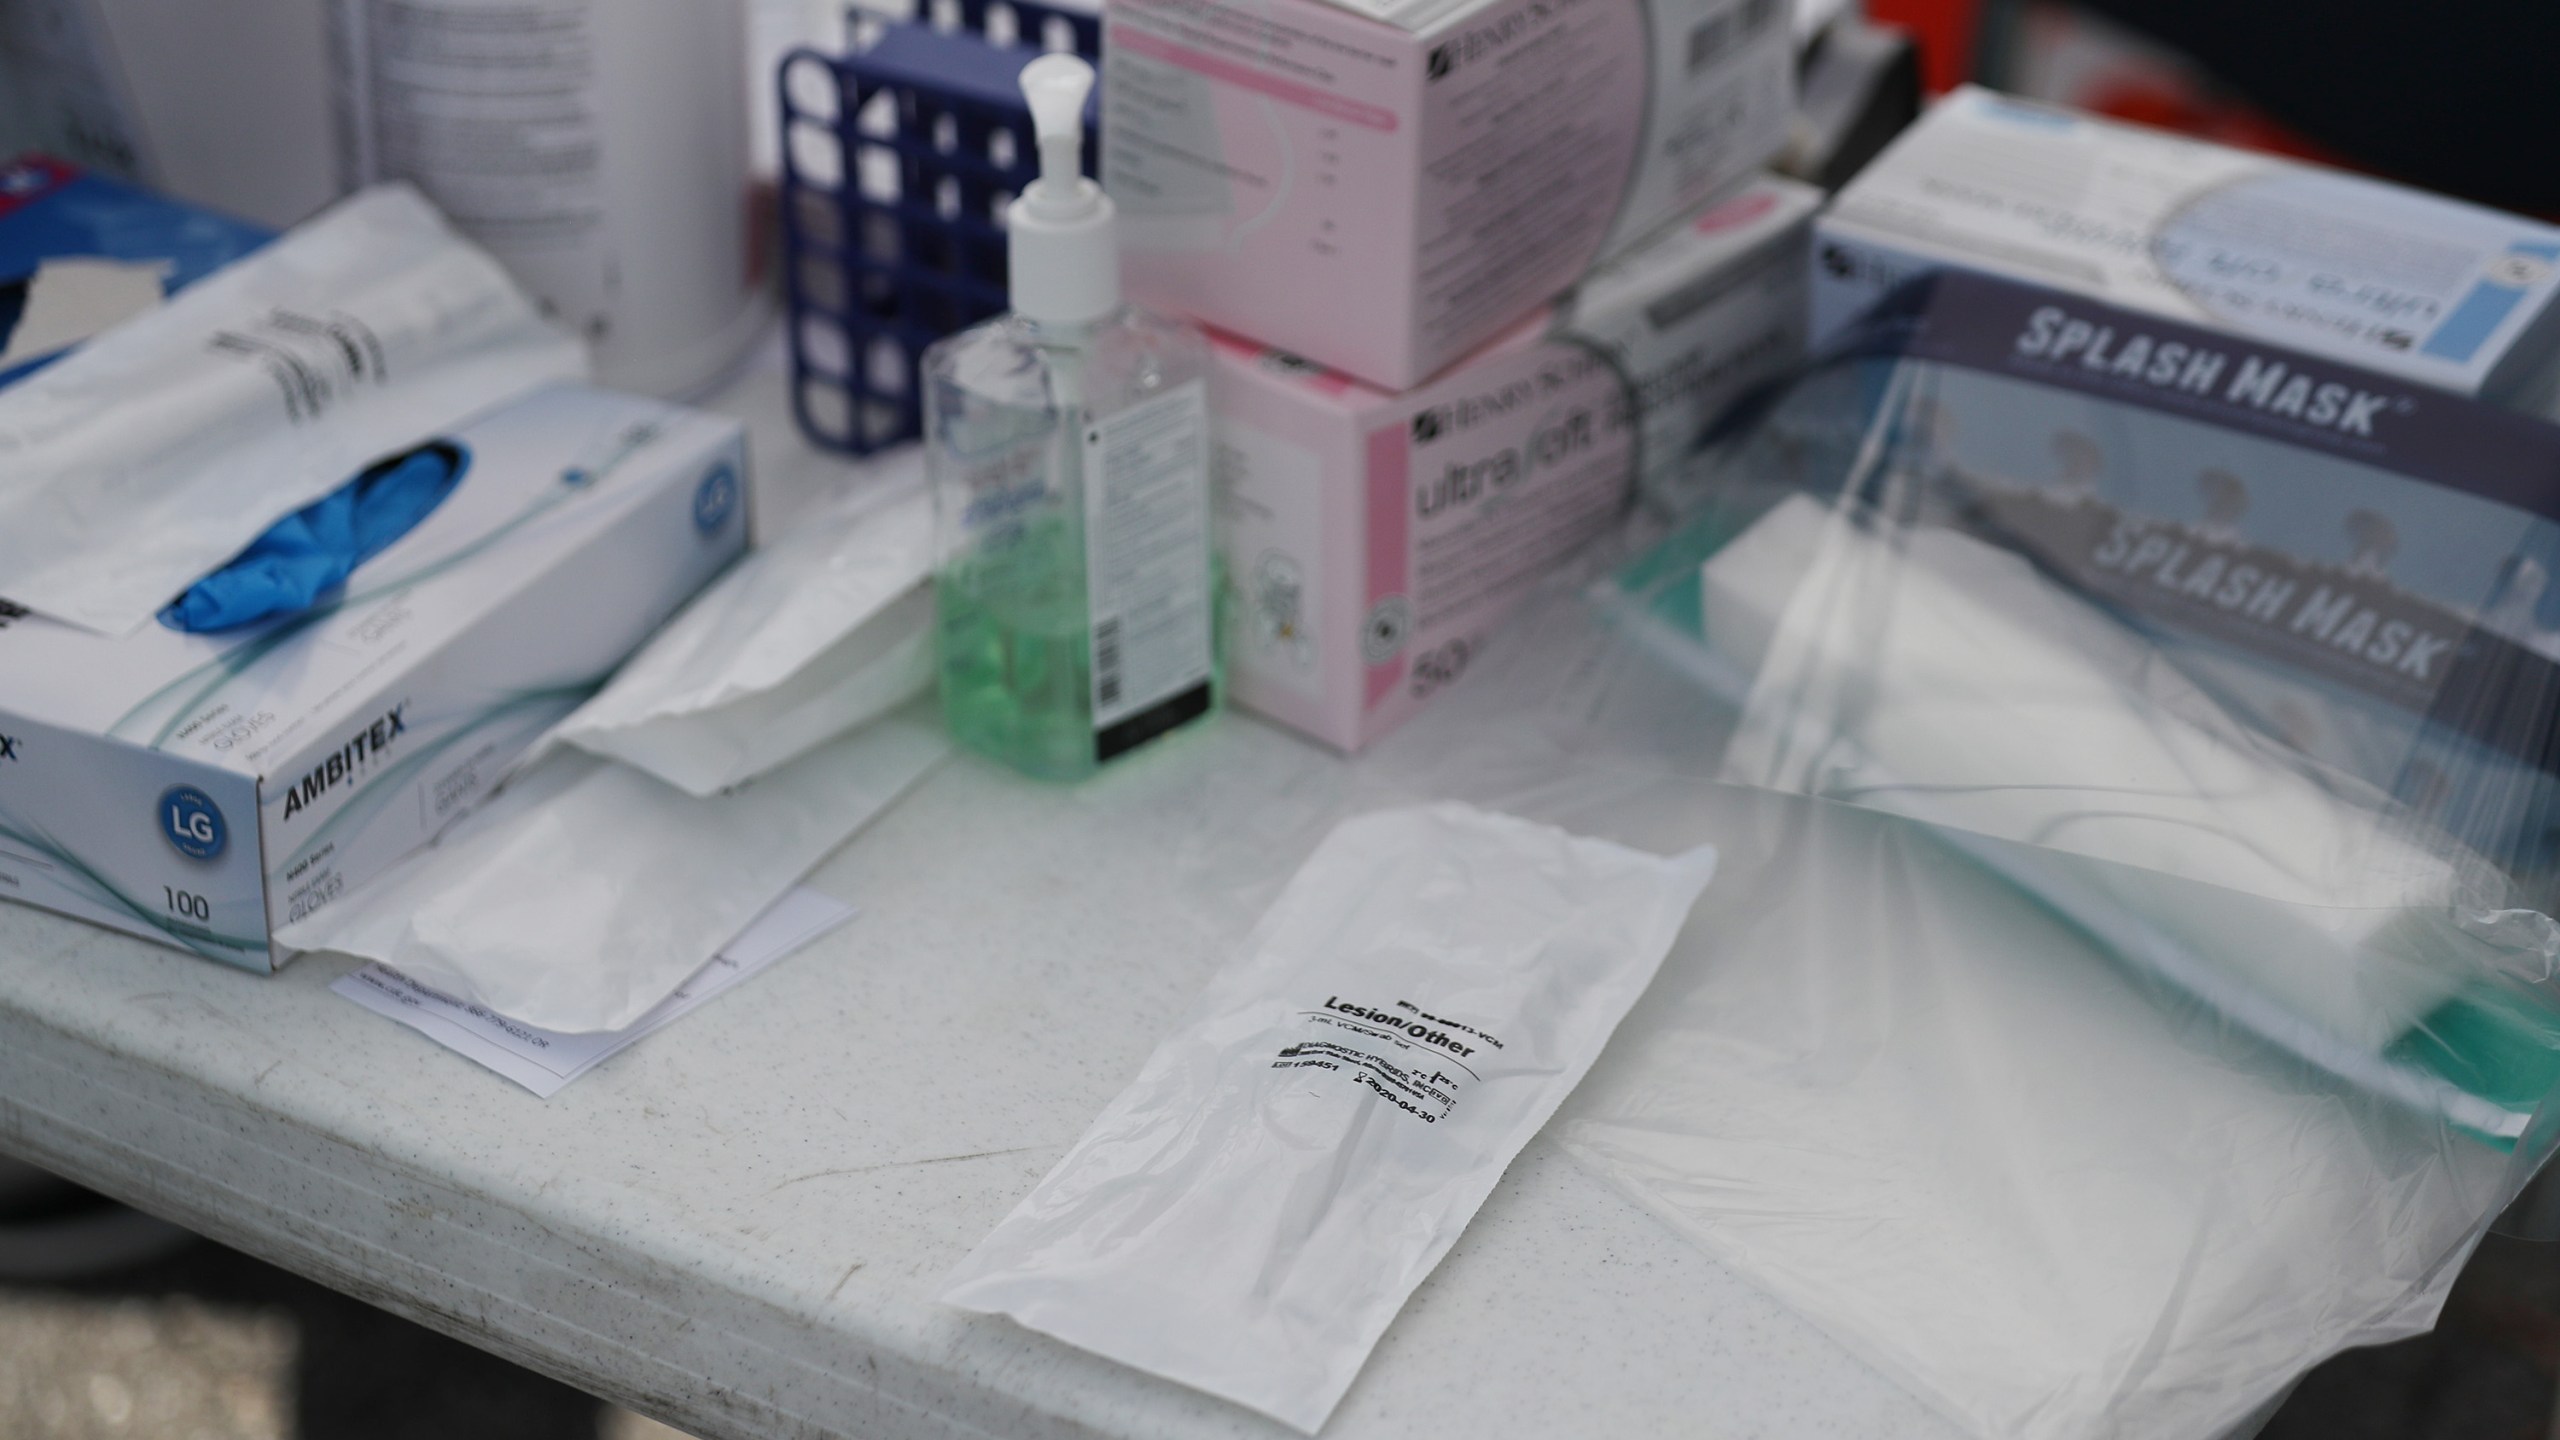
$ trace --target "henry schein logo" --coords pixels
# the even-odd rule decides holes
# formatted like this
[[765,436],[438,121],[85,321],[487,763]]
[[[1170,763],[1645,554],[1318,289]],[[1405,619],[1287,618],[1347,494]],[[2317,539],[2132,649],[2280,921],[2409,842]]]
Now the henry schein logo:
[[1437,81],[1448,77],[1461,67],[1475,64],[1528,39],[1562,20],[1586,0],[1533,0],[1489,22],[1462,29],[1431,50],[1425,57],[1426,81]]
[[1436,407],[1417,412],[1411,420],[1411,435],[1413,443],[1422,444],[1439,439],[1448,427],[1449,413],[1446,407]]

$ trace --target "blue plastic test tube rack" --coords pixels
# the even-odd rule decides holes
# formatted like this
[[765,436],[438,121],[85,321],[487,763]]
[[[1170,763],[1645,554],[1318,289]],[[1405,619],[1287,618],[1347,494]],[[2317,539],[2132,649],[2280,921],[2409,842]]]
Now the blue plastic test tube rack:
[[[863,455],[921,434],[918,361],[931,342],[1005,310],[1006,256],[1001,209],[1037,172],[1037,150],[1017,82],[1020,68],[1045,50],[1071,49],[1098,59],[1100,17],[1022,0],[944,0],[933,23],[865,22],[853,52],[837,56],[802,47],[784,56],[779,73],[783,155],[781,209],[795,417],[807,435],[827,448]],[[1096,153],[1089,123],[1084,171],[1096,173]]]

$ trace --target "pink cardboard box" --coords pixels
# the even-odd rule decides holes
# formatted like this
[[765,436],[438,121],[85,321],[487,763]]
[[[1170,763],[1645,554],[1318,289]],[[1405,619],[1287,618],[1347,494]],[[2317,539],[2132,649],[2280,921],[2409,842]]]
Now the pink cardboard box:
[[1618,519],[1636,485],[1671,484],[1702,433],[1742,392],[1784,373],[1804,354],[1808,228],[1820,192],[1772,177],[1593,273],[1573,296],[1526,320],[1433,383],[1394,395],[1278,350],[1214,333],[1211,381],[1220,536],[1230,584],[1229,693],[1238,703],[1346,751],[1357,750],[1409,717],[1465,670],[1498,623],[1542,576]]
[[1119,206],[1125,287],[1133,299],[1275,345],[1391,391],[1412,387],[1503,331],[1590,269],[1750,175],[1783,144],[1793,99],[1793,49],[1783,0],[1193,0],[1108,0],[1102,147],[1105,184]]

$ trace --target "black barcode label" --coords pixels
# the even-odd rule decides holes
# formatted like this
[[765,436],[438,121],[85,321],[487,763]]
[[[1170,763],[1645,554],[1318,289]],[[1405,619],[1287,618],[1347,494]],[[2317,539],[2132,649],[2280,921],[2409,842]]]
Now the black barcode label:
[[1116,706],[1121,699],[1120,638],[1121,621],[1116,617],[1102,622],[1095,627],[1093,641],[1095,672],[1095,693],[1098,706]]
[[1083,437],[1090,695],[1097,756],[1106,759],[1202,712],[1207,706],[1213,658],[1209,585],[1208,434],[1205,383],[1196,379],[1086,422]]

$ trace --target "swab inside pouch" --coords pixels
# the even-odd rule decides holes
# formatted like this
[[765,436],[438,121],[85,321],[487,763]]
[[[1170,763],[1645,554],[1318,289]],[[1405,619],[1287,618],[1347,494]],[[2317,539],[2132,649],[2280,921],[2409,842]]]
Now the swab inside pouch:
[[1715,866],[1711,848],[1667,858],[1463,805],[1378,811],[1342,824],[1320,845],[1182,1023],[1065,1158],[960,1267],[944,1297],[1237,1402],[1310,1433],[1323,1423],[1406,1298],[1445,1254],[1505,1168],[1583,1074],[1653,973]]

